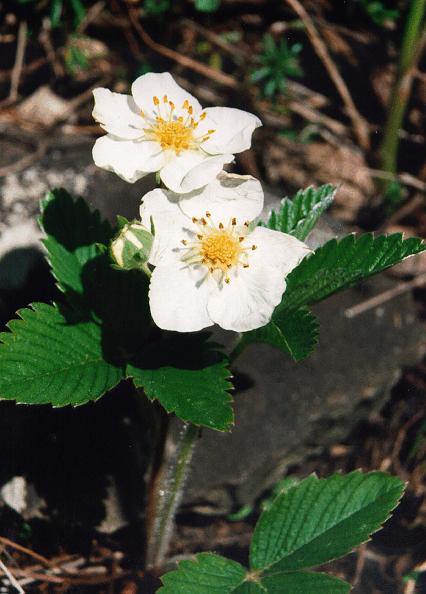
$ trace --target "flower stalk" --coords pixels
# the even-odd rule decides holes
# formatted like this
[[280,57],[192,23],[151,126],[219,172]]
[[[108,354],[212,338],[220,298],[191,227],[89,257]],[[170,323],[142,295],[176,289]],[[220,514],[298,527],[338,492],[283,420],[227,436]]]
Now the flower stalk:
[[182,423],[177,440],[171,444],[170,433],[166,438],[163,460],[155,490],[155,509],[148,535],[146,562],[147,569],[158,570],[163,566],[173,532],[174,521],[176,512],[182,498],[183,491],[199,430],[196,426],[190,423]]

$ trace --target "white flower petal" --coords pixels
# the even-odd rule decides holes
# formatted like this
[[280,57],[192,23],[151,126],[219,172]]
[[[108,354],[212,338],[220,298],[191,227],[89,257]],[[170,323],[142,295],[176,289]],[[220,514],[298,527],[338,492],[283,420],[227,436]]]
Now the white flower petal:
[[304,243],[289,235],[261,227],[257,227],[246,239],[243,245],[256,245],[257,249],[248,252],[248,268],[239,267],[230,271],[230,284],[224,283],[210,297],[208,304],[208,311],[213,321],[225,329],[243,332],[255,329],[269,323],[276,306],[280,303],[286,287],[285,276],[311,251]]
[[133,139],[140,138],[143,134],[143,120],[139,112],[140,110],[131,96],[118,93],[114,93],[105,88],[96,88],[93,92],[95,102],[92,115],[97,122],[99,122],[106,131],[119,137],[125,139]]
[[149,192],[144,196],[140,209],[141,222],[147,229],[151,229],[151,216],[154,226],[154,239],[149,260],[151,264],[156,266],[161,261],[165,262],[176,257],[173,250],[179,247],[182,248],[181,240],[188,237],[184,230],[190,221],[182,212],[178,205],[179,195],[173,193],[169,191],[157,188]]
[[207,308],[212,320],[224,329],[239,332],[246,332],[266,325],[271,319],[274,309],[280,302],[286,286],[284,278],[276,268],[262,263],[257,265],[249,259],[250,264],[249,268],[238,268],[231,272],[229,284],[225,283],[212,292],[209,299]]
[[161,179],[168,188],[177,193],[185,193],[190,192],[207,184],[215,178],[222,169],[224,164],[233,161],[233,155],[227,154],[212,156],[208,155],[202,151],[188,150],[176,155],[170,152],[168,161],[161,171]]
[[303,258],[313,251],[305,244],[291,235],[261,227],[258,227],[248,236],[246,241],[256,245],[257,249],[250,253],[250,265],[252,262],[259,266],[263,263],[278,269],[281,275],[285,277],[298,265]]
[[153,141],[140,141],[124,140],[108,134],[96,140],[92,153],[94,161],[96,165],[102,168],[115,173],[128,182],[133,183],[151,172],[158,171],[162,166],[164,162],[164,155],[159,144]]
[[203,109],[197,99],[178,85],[174,80],[170,73],[166,72],[164,73],[148,73],[137,78],[132,85],[132,94],[138,106],[146,115],[157,115],[153,101],[153,97],[157,97],[160,101],[160,108],[163,101],[165,94],[170,102],[171,101],[175,104],[177,111],[180,111],[183,103],[187,100],[193,108],[195,114]]
[[206,211],[210,211],[214,223],[222,222],[226,224],[232,217],[236,217],[239,224],[256,219],[260,214],[263,208],[264,196],[260,182],[253,177],[226,173],[222,171],[216,178],[203,188],[180,197],[180,206],[183,212],[192,218],[205,216]]
[[172,330],[182,332],[188,332],[197,331],[212,325],[213,323],[207,311],[207,302],[210,288],[210,279],[204,279],[205,273],[204,267],[187,266],[178,260],[164,265],[157,266],[154,270],[151,279],[149,295],[151,312],[152,317],[157,326],[165,330]]
[[215,131],[210,134],[210,138],[202,143],[202,149],[211,154],[230,153],[238,153],[250,148],[252,135],[255,129],[263,124],[255,115],[238,109],[222,107],[212,107],[204,110],[207,115],[205,119],[199,125],[197,131],[200,135],[207,134],[209,129]]

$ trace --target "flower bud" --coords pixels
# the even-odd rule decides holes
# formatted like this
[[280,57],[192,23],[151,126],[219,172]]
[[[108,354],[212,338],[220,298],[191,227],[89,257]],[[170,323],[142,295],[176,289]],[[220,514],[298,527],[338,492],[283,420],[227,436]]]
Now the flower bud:
[[151,250],[153,239],[153,234],[144,226],[137,222],[133,222],[124,224],[117,235],[110,244],[110,254],[116,265],[120,268],[126,270],[138,269],[147,270],[147,263]]

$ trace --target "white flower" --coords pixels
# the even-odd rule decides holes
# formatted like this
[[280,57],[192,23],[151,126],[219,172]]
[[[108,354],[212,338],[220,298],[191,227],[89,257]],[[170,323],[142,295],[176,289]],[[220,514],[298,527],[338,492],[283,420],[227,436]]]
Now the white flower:
[[177,193],[185,193],[206,185],[222,170],[224,164],[233,161],[233,154],[250,148],[252,132],[262,124],[257,117],[239,109],[219,107],[203,109],[197,99],[180,87],[169,73],[148,73],[136,79],[132,86],[132,96],[112,92],[104,88],[94,89],[95,105],[92,115],[108,133],[97,140],[93,149],[93,157],[97,166],[114,172],[131,184],[151,172],[159,172],[164,185]]
[[268,323],[286,288],[285,277],[310,250],[305,244],[289,235],[261,227],[253,227],[251,222],[259,216],[263,206],[263,193],[260,183],[252,177],[227,174],[223,171],[216,179],[204,188],[183,197],[167,190],[157,189],[145,195],[141,208],[142,225],[149,226],[151,217],[156,231],[149,262],[154,266],[150,287],[150,307],[154,322],[162,329],[184,332],[196,331],[216,323],[225,329],[241,332],[252,330]]

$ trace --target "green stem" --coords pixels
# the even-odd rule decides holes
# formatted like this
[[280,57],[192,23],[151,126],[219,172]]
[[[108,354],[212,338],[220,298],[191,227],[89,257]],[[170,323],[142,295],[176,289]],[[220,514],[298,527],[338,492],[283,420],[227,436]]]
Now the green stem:
[[426,0],[411,0],[409,11],[406,21],[401,50],[397,78],[392,93],[388,115],[381,148],[381,162],[383,170],[393,173],[397,172],[397,159],[399,140],[399,131],[402,126],[404,117],[411,92],[411,88],[416,64],[421,54],[422,47],[425,42],[426,29],[423,24],[426,5]]
[[153,521],[148,536],[146,563],[148,569],[158,570],[163,566],[172,535],[175,515],[183,494],[183,490],[199,429],[190,423],[183,423],[176,443],[172,444],[166,442],[162,466],[156,488],[156,503]]

